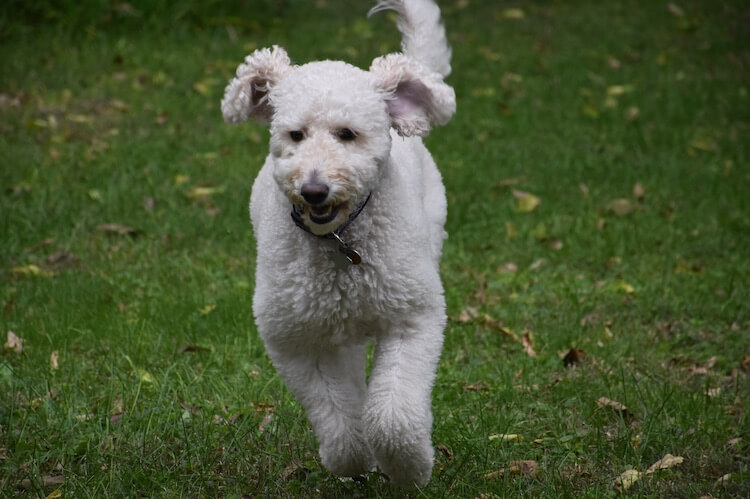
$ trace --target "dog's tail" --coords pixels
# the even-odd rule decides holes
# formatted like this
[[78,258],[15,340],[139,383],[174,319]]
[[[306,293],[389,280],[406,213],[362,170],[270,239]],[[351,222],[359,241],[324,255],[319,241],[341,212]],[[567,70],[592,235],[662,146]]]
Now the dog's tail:
[[369,11],[368,16],[386,10],[393,10],[399,14],[397,26],[402,35],[402,51],[431,70],[436,72],[445,77],[450,74],[451,49],[447,40],[444,27],[441,22],[439,8],[433,0],[381,0]]

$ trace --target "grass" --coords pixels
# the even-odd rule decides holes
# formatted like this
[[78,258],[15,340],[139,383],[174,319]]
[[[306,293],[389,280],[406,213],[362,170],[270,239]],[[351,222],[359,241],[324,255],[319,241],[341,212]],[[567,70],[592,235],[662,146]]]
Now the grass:
[[[449,80],[459,95],[459,112],[449,126],[434,131],[427,141],[444,175],[449,199],[449,234],[442,263],[450,320],[434,398],[434,443],[440,446],[432,482],[422,491],[400,492],[374,473],[362,483],[340,481],[322,470],[305,416],[276,375],[257,336],[250,309],[255,249],[246,209],[251,184],[267,151],[267,132],[260,125],[223,125],[217,103],[238,62],[254,48],[281,43],[296,61],[341,57],[366,68],[373,56],[398,49],[398,35],[387,15],[365,20],[366,5],[334,0],[311,2],[106,3],[92,2],[8,2],[0,14],[0,148],[2,152],[0,330],[26,339],[21,353],[0,350],[0,495],[41,497],[58,490],[68,497],[133,496],[457,496],[744,496],[750,491],[748,402],[750,270],[750,136],[748,7],[742,2],[511,2],[441,1],[454,52],[454,72]],[[666,453],[685,458],[681,464],[644,477],[620,493],[612,484],[627,469],[645,471]],[[533,195],[541,202],[532,210],[519,212],[517,190]],[[565,367],[560,357],[573,347],[586,354],[574,367]],[[512,472],[512,461],[535,461],[537,473]],[[601,396],[625,405],[626,411],[602,405]],[[53,350],[60,356],[55,370],[49,361]]]

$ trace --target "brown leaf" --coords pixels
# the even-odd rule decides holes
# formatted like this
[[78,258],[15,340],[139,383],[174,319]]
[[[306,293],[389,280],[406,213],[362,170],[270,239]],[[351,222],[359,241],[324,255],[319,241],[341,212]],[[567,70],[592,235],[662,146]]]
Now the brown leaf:
[[124,412],[118,412],[110,416],[110,423],[114,425],[115,424],[119,423],[122,418],[124,414]]
[[635,198],[640,201],[644,198],[646,193],[645,189],[641,183],[637,182],[633,187],[632,193],[634,198]]
[[684,458],[680,456],[675,456],[670,454],[666,454],[665,456],[660,459],[650,466],[646,472],[647,475],[662,470],[671,468],[680,464],[684,461]]
[[601,408],[607,408],[611,409],[622,416],[623,418],[628,419],[633,417],[633,414],[629,411],[625,405],[619,402],[610,399],[606,397],[600,397],[597,401],[597,406]]
[[438,446],[437,444],[437,449],[443,456],[447,461],[452,461],[453,457],[453,453],[452,450],[445,445],[443,444],[439,444]]
[[477,307],[466,306],[461,312],[457,320],[457,321],[462,323],[466,323],[470,322],[478,317],[478,311]]
[[14,353],[18,354],[22,353],[24,346],[25,340],[16,335],[13,331],[7,331],[7,340],[3,347],[14,350]]
[[96,229],[102,232],[119,235],[125,235],[134,236],[138,235],[140,231],[131,227],[119,224],[113,223],[105,223],[97,226]]
[[617,216],[622,217],[626,216],[635,210],[635,207],[631,201],[627,199],[623,198],[619,198],[611,201],[608,203],[606,209]]
[[[47,488],[52,487],[63,484],[65,480],[64,476],[60,475],[48,476],[50,475],[45,475],[41,477],[41,483],[42,487]],[[20,483],[20,487],[27,490],[32,488],[32,481],[27,478]]]
[[523,335],[521,340],[524,351],[531,357],[536,357],[537,353],[533,347],[532,333],[529,331],[525,331]]
[[562,360],[564,367],[573,367],[581,363],[586,355],[584,351],[575,348],[571,348],[563,357]]
[[76,268],[81,266],[80,260],[74,255],[72,253],[61,251],[48,256],[44,261],[42,265],[45,269],[52,271],[57,271],[72,268]]
[[487,389],[487,387],[486,383],[482,380],[479,380],[475,382],[470,384],[464,385],[463,390],[467,392],[478,391],[483,391]]
[[617,490],[623,491],[627,490],[641,478],[642,474],[641,472],[634,469],[628,469],[619,476],[613,483],[613,487]]
[[51,352],[49,361],[50,363],[50,368],[53,370],[58,370],[59,368],[59,353],[56,349],[55,351]]
[[483,478],[488,480],[501,478],[506,475],[516,475],[532,477],[538,475],[540,470],[537,462],[532,460],[515,460],[510,462],[509,462],[507,466],[498,470],[484,474]]
[[258,427],[258,430],[261,434],[265,429],[271,422],[273,418],[273,412],[268,411],[264,416],[261,422]]
[[183,346],[179,349],[179,353],[194,352],[208,351],[212,351],[210,348],[198,345],[194,345],[190,344],[189,345],[185,345]]

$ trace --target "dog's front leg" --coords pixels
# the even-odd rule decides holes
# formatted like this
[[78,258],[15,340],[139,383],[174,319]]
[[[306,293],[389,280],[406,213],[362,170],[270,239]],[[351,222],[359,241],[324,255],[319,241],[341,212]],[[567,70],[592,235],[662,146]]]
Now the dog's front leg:
[[364,415],[367,437],[380,467],[396,484],[404,486],[424,485],[429,481],[433,464],[434,452],[431,441],[432,414],[431,407],[431,392],[442,347],[445,313],[439,309],[414,318],[394,329],[391,334],[378,340],[375,351],[375,360],[370,379]]
[[292,392],[304,407],[318,439],[320,447],[319,452],[323,465],[331,472],[340,476],[357,476],[370,471],[375,464],[364,434],[362,414],[366,391],[365,368],[366,351],[364,346],[331,347],[326,351],[318,351],[287,353],[269,346],[269,353],[275,366]]

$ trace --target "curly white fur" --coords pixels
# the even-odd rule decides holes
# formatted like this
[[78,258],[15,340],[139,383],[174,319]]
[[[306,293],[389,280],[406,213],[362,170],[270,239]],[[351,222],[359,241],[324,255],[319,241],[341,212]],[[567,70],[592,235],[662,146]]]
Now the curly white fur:
[[[275,367],[305,409],[319,441],[322,464],[333,473],[345,476],[363,474],[376,465],[397,484],[405,486],[423,485],[429,480],[433,463],[431,393],[442,345],[446,315],[438,264],[445,235],[446,201],[440,173],[421,139],[433,126],[446,123],[455,111],[455,92],[442,81],[451,50],[442,50],[439,56],[411,48],[445,43],[437,6],[427,0],[406,0],[402,2],[382,2],[375,8],[393,7],[401,14],[400,29],[409,27],[407,54],[392,54],[375,59],[368,72],[339,61],[321,61],[294,67],[281,47],[259,50],[247,57],[227,87],[221,107],[225,119],[233,124],[251,118],[271,124],[270,153],[252,188],[250,211],[257,244],[257,269],[253,308],[258,330]],[[340,266],[337,245],[328,239],[315,237],[339,229],[369,195],[364,211],[340,234],[362,256],[362,264]],[[376,341],[373,370],[367,383],[365,372],[367,342]],[[296,227],[289,215],[293,205],[300,206],[302,221],[313,235]],[[308,186],[325,187],[322,199],[312,200],[304,191]]]

